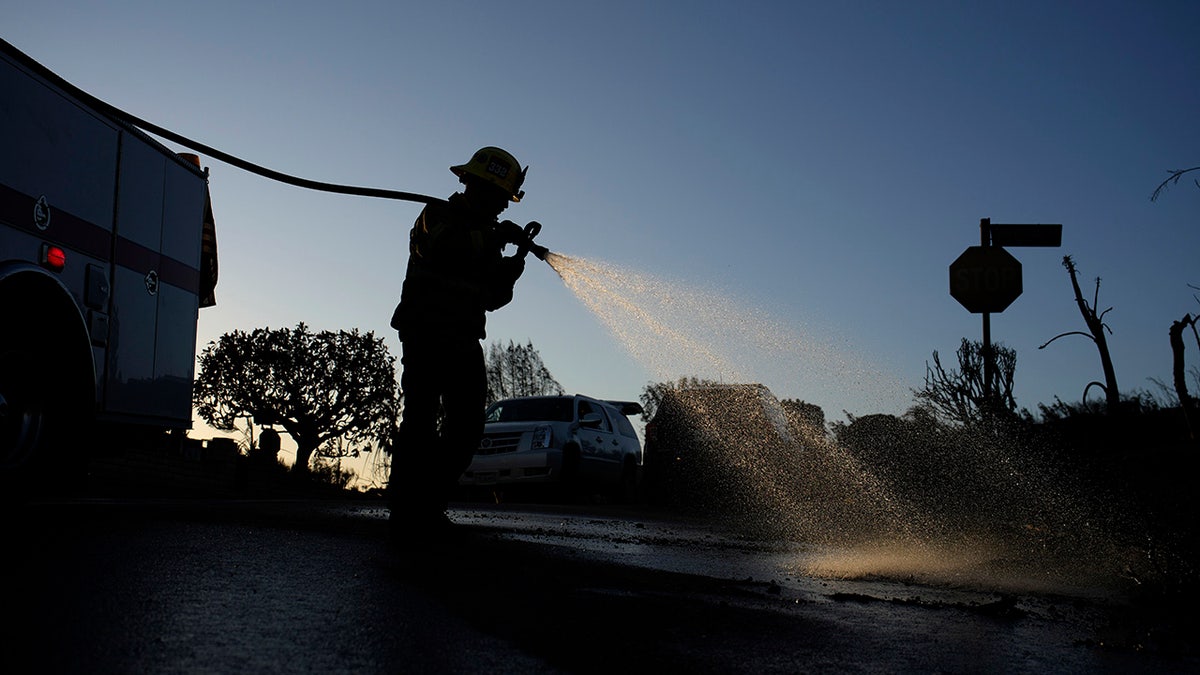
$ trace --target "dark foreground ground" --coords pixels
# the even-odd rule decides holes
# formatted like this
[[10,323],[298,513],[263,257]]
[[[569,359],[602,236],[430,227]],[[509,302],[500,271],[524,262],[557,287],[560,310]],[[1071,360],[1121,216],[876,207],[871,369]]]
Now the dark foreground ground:
[[992,588],[983,580],[928,584],[900,576],[863,575],[855,579],[811,576],[798,561],[848,553],[736,539],[697,524],[627,509],[461,505],[452,512],[459,533],[447,542],[387,541],[381,504],[363,500],[106,498],[88,497],[37,502],[10,508],[6,520],[5,672],[174,673],[619,672],[1200,672],[1191,634],[1181,630],[1163,607],[1141,604],[1113,589],[1052,587]]

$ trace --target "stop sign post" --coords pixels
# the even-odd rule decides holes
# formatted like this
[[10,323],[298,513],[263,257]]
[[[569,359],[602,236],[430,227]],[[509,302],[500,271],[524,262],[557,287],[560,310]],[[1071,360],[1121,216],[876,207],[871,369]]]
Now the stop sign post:
[[991,246],[970,246],[950,266],[950,294],[971,313],[1000,313],[1022,294],[1022,272],[1021,263],[1003,248]]
[[1034,225],[992,224],[988,217],[980,220],[981,245],[968,247],[950,266],[950,294],[972,313],[982,314],[984,373],[983,391],[984,401],[990,402],[992,398],[995,364],[991,347],[990,314],[1002,312],[1023,292],[1020,263],[1001,246],[1061,246],[1061,224],[1040,224]]

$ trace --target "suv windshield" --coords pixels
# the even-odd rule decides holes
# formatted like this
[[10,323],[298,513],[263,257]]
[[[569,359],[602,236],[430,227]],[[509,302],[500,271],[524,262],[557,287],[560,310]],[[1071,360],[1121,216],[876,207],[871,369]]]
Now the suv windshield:
[[486,411],[485,422],[547,421],[571,422],[573,418],[573,399],[569,397],[562,398],[540,398],[516,399],[496,402]]

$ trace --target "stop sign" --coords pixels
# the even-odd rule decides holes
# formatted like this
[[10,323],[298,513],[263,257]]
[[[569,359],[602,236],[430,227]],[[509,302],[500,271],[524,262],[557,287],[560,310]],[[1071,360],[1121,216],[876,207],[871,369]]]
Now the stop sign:
[[999,247],[970,246],[949,266],[950,280],[950,294],[972,313],[1000,313],[1022,294],[1022,271],[1020,262],[1004,249]]

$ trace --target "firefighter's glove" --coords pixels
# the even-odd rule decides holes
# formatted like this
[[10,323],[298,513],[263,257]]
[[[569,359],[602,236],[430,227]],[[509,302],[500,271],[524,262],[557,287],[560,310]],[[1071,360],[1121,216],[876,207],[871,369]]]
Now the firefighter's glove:
[[498,223],[496,229],[499,236],[504,242],[519,245],[527,242],[527,237],[522,227],[510,220],[506,220]]
[[507,283],[512,284],[522,275],[525,267],[525,261],[523,256],[509,256],[501,258],[498,271],[501,278]]
[[510,256],[500,258],[491,269],[491,283],[482,287],[482,299],[485,310],[494,311],[509,303],[513,297],[514,285],[525,269],[523,256]]

